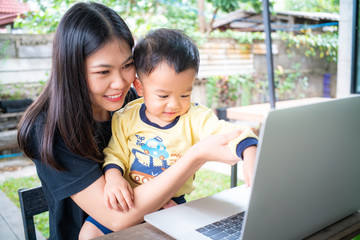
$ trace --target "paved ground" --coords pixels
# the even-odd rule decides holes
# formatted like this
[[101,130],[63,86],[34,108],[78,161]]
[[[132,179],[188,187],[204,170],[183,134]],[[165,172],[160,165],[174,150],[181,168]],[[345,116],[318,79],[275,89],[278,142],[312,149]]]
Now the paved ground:
[[[0,192],[0,239],[7,240],[21,240],[25,239],[22,221],[21,213],[20,209],[11,202],[1,190]],[[0,161],[0,182],[10,178],[22,177],[29,176],[36,174],[35,166],[33,164],[29,159],[22,157],[14,157],[16,158],[2,159]],[[37,232],[37,240],[44,239],[40,232]]]
[[1,208],[0,215],[0,239],[12,240],[16,240],[25,239],[22,224],[21,214],[19,210],[5,195],[1,190],[0,193],[0,204]]
[[[25,239],[23,227],[22,223],[22,219],[20,210],[8,199],[2,191],[0,191],[0,240],[21,240]],[[14,178],[18,177],[31,176],[36,174],[36,169],[32,162],[28,159],[24,157],[13,157],[15,158],[4,159],[0,159],[0,182],[1,182],[9,178]],[[203,168],[210,170],[216,171],[221,173],[231,175],[231,167],[227,165],[223,164],[215,163],[206,163]],[[240,165],[238,171],[238,178],[242,180],[242,171]],[[39,234],[38,239],[44,239],[44,237]]]
[[31,176],[37,173],[36,172],[34,165],[30,159],[23,157],[13,157],[15,158],[11,158],[0,160],[0,182],[1,182],[9,178],[12,178],[30,176]]

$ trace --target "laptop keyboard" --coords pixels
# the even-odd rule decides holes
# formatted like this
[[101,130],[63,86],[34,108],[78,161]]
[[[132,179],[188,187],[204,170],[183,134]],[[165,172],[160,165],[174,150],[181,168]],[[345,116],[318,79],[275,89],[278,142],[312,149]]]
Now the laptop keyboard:
[[245,211],[225,218],[197,229],[195,230],[197,231],[211,239],[218,240],[218,239],[225,240],[239,239],[240,237]]

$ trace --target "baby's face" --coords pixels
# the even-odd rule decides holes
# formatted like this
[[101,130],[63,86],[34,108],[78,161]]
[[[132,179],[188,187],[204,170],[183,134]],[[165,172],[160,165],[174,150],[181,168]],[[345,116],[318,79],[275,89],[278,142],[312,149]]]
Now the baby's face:
[[171,67],[165,63],[161,63],[150,75],[141,77],[141,83],[142,89],[139,94],[143,95],[146,107],[146,115],[149,120],[161,126],[165,126],[173,121],[177,117],[187,112],[190,106],[191,95],[196,75],[196,71],[192,68],[180,73],[176,73],[173,67]]

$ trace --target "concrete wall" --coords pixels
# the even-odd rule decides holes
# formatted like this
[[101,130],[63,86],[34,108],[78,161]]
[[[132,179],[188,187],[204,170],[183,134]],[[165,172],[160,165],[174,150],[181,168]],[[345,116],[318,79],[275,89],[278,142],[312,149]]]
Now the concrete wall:
[[33,82],[46,81],[50,72],[51,64],[51,50],[53,35],[32,35],[20,34],[22,35],[14,34],[0,34],[0,49],[4,49],[4,54],[2,54],[0,61],[0,83],[5,84],[21,82]]
[[[331,74],[330,81],[330,85],[331,91],[330,93],[331,97],[335,97],[336,93],[337,75],[337,64],[333,62],[328,62],[325,58],[321,58],[318,56],[313,56],[309,57],[305,56],[305,48],[303,47],[298,48],[294,47],[290,49],[292,55],[289,55],[287,45],[282,41],[273,40],[273,64],[275,69],[280,65],[284,69],[291,70],[294,65],[300,62],[300,66],[299,70],[302,74],[304,76],[308,77],[308,81],[309,85],[306,90],[306,97],[323,97],[323,88],[324,74]],[[259,51],[254,53],[254,67],[256,72],[263,75],[267,74],[267,67],[266,52]]]

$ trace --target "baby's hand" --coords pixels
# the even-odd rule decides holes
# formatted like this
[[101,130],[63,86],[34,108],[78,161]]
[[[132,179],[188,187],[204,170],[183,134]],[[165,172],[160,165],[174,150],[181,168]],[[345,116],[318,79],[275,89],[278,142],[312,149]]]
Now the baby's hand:
[[134,194],[133,190],[131,186],[121,174],[117,169],[110,169],[105,173],[106,177],[106,182],[104,190],[104,196],[105,204],[109,209],[113,209],[119,211],[127,211],[133,207],[134,207]]

